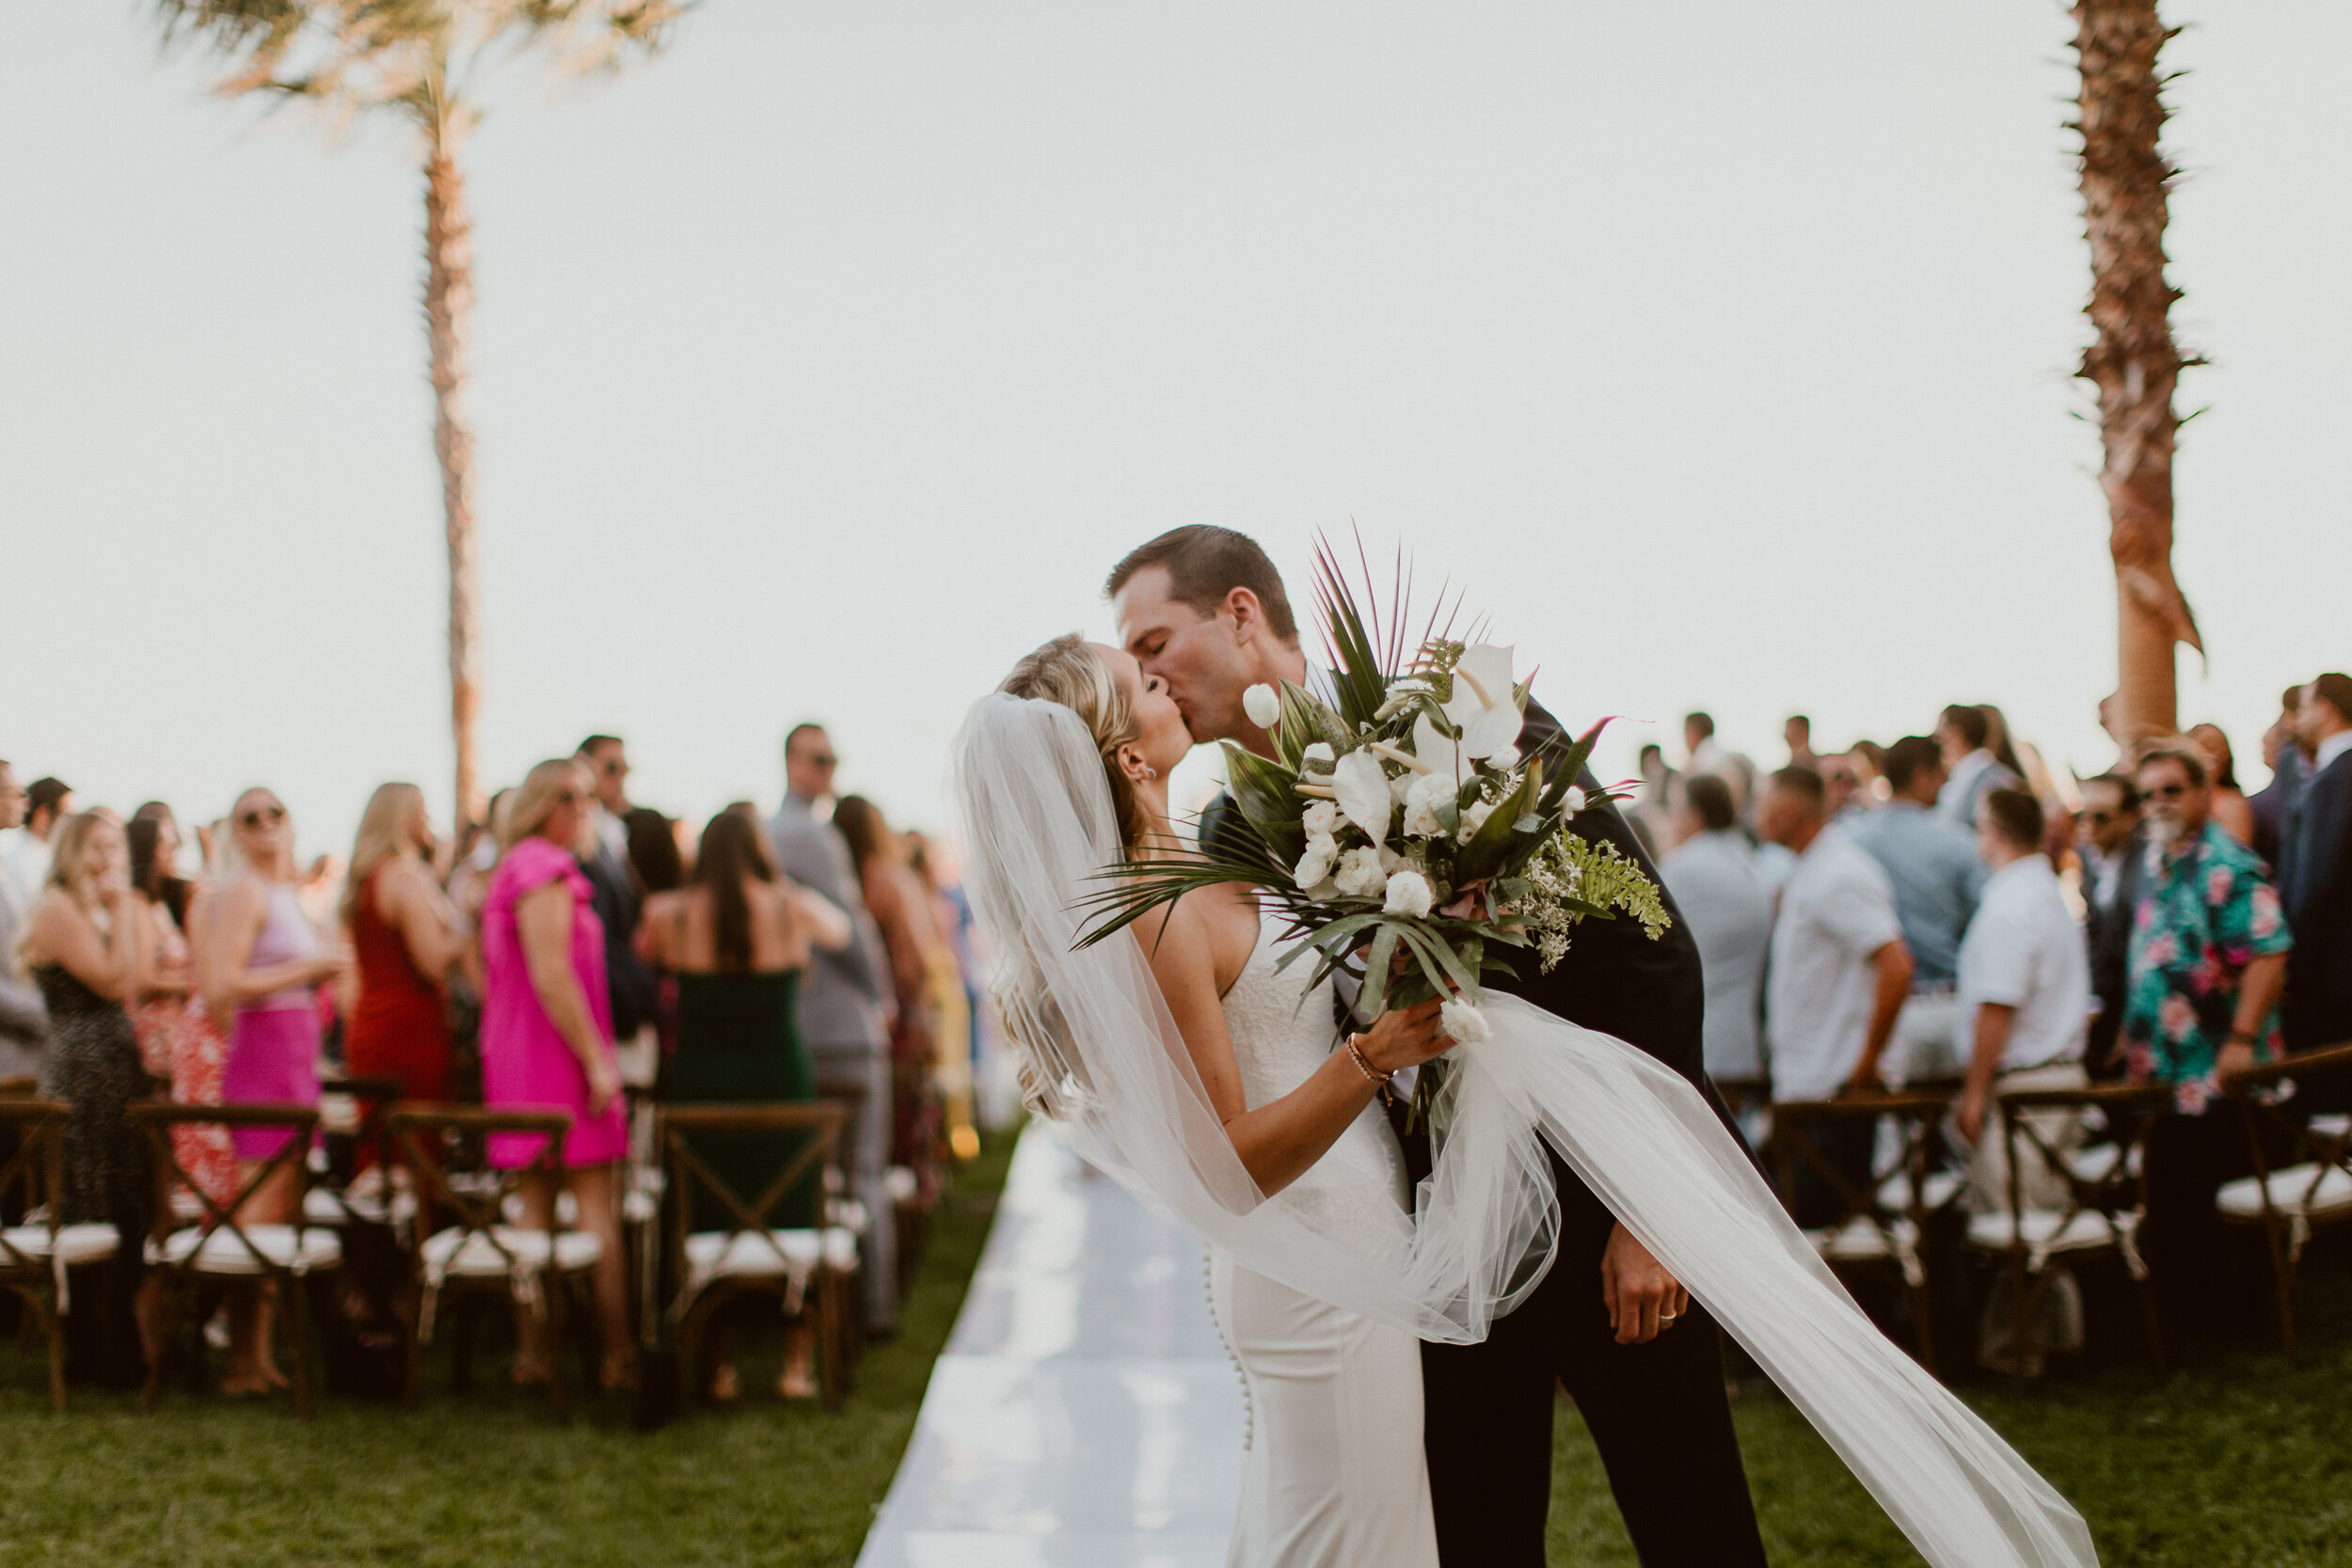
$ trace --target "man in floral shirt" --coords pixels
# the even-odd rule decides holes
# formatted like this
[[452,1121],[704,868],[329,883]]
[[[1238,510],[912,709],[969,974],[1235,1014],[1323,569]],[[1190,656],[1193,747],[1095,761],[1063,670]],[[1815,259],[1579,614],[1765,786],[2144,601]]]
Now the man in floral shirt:
[[2210,818],[2211,792],[2207,764],[2191,744],[2155,742],[2142,751],[2136,772],[2150,842],[2131,932],[2122,1042],[2132,1080],[2172,1085],[2175,1113],[2163,1117],[2150,1139],[2145,1249],[2169,1311],[2179,1326],[2215,1334],[2228,1327],[2229,1243],[2213,1210],[2218,1185],[2245,1172],[2251,1161],[2238,1121],[2216,1101],[2222,1077],[2279,1053],[2278,1007],[2292,942],[2270,875],[2260,860]]

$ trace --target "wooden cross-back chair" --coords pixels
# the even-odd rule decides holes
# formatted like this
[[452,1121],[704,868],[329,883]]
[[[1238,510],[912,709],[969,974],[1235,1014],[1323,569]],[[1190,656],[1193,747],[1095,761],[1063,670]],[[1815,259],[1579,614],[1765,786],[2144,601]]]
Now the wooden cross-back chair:
[[326,1131],[325,1147],[314,1159],[314,1167],[326,1167],[310,1194],[312,1223],[339,1226],[393,1224],[390,1183],[393,1148],[385,1115],[402,1098],[403,1086],[399,1080],[387,1077],[323,1077],[320,1082],[322,1125]]
[[2352,1043],[2292,1056],[2231,1075],[2223,1086],[2245,1123],[2255,1174],[2222,1185],[2217,1196],[2217,1212],[2224,1222],[2263,1227],[2274,1273],[2283,1345],[2291,1353],[2296,1343],[2292,1296],[2304,1250],[2314,1230],[2352,1219],[2352,1130],[2341,1117],[2309,1117],[2302,1109],[2329,1089],[2352,1084]]
[[[1973,1248],[2000,1258],[2012,1275],[2010,1346],[2022,1354],[2029,1343],[2031,1324],[2053,1278],[2048,1265],[2054,1259],[2112,1252],[2120,1259],[2142,1300],[2152,1361],[2160,1379],[2167,1367],[2153,1282],[2137,1240],[2146,1207],[2146,1148],[2161,1113],[2170,1105],[2171,1090],[2163,1085],[2109,1085],[2066,1089],[2018,1089],[1998,1094],[2008,1174],[2003,1209],[1971,1216],[1966,1239]],[[2115,1154],[2096,1162],[2082,1160],[2046,1135],[2040,1122],[2078,1118],[2096,1110],[2115,1138]],[[2063,1186],[2067,1196],[2063,1208],[2035,1208],[2026,1197],[2038,1164],[2045,1182]]]
[[[1949,1103],[1942,1095],[1892,1093],[1836,1100],[1784,1101],[1772,1105],[1772,1151],[1782,1199],[1793,1215],[1800,1169],[1815,1179],[1832,1196],[1836,1211],[1828,1223],[1804,1230],[1825,1263],[1837,1272],[1891,1270],[1901,1281],[1915,1316],[1920,1363],[1931,1374],[1936,1373],[1930,1278],[1922,1243],[1929,1214],[1924,1199],[1931,1165],[1941,1141],[1938,1128]],[[1881,1117],[1892,1118],[1901,1136],[1896,1166],[1884,1173],[1872,1168],[1859,1183],[1820,1147],[1823,1130],[1860,1128],[1871,1139]],[[1880,1189],[1901,1177],[1907,1203],[1893,1209],[1880,1202]]]
[[56,1412],[65,1411],[63,1317],[70,1311],[69,1268],[111,1259],[124,1243],[111,1224],[61,1225],[58,1216],[63,1187],[63,1136],[72,1108],[64,1102],[27,1096],[0,1096],[0,1122],[14,1132],[15,1150],[0,1168],[0,1203],[9,1213],[25,1215],[22,1222],[0,1230],[0,1285],[21,1297],[47,1341],[51,1403]]
[[[417,1203],[410,1259],[412,1293],[404,1375],[404,1402],[413,1408],[417,1394],[422,1346],[432,1338],[439,1307],[452,1292],[498,1295],[529,1313],[543,1332],[549,1357],[548,1395],[551,1414],[559,1422],[566,1416],[561,1353],[566,1292],[573,1280],[595,1270],[603,1253],[598,1236],[564,1227],[558,1199],[564,1169],[562,1147],[572,1119],[564,1111],[512,1112],[462,1107],[401,1105],[388,1111],[385,1117],[399,1161],[409,1171]],[[505,1208],[535,1178],[550,1189],[546,1224],[535,1228],[509,1222]],[[540,1145],[527,1164],[493,1169],[486,1161],[486,1140],[501,1134],[537,1136]],[[460,1180],[451,1162],[452,1142],[485,1145],[484,1168],[469,1180]],[[453,1366],[453,1378],[463,1381],[463,1359]]]
[[[680,1364],[690,1384],[699,1383],[698,1342],[710,1319],[729,1300],[747,1291],[772,1294],[805,1317],[815,1336],[825,1407],[838,1411],[847,1393],[849,1298],[859,1264],[855,1233],[824,1221],[826,1173],[837,1169],[837,1148],[849,1112],[837,1101],[673,1104],[657,1108],[657,1139],[671,1201],[662,1324],[676,1337]],[[807,1136],[755,1198],[745,1199],[692,1146],[695,1135],[806,1132]],[[810,1198],[819,1219],[815,1227],[776,1227],[772,1222],[782,1205],[803,1196]],[[693,1230],[695,1194],[706,1193],[729,1216],[726,1229]]]
[[[199,1106],[141,1101],[128,1106],[127,1115],[148,1133],[157,1182],[156,1229],[146,1255],[159,1291],[142,1404],[152,1412],[160,1395],[165,1334],[177,1316],[180,1292],[191,1279],[256,1279],[275,1288],[285,1307],[294,1364],[293,1377],[298,1413],[307,1418],[312,1409],[305,1282],[310,1274],[340,1267],[342,1248],[334,1230],[301,1224],[310,1174],[308,1157],[319,1118],[314,1107],[287,1101]],[[278,1151],[262,1163],[226,1204],[215,1201],[181,1164],[171,1130],[188,1125],[286,1132],[289,1136]],[[294,1223],[252,1223],[236,1217],[255,1193],[283,1172],[291,1172]],[[194,1196],[199,1215],[192,1225],[175,1225],[172,1197],[182,1188]]]

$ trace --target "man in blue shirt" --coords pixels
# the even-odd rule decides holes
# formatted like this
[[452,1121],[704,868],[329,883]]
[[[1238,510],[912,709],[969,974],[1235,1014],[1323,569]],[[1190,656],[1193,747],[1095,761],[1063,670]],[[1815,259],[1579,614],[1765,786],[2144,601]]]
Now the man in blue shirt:
[[1884,807],[1848,820],[1841,829],[1884,868],[1895,891],[1897,915],[1915,963],[1912,996],[1903,1010],[1882,1069],[1886,1081],[1896,1084],[1960,1076],[1968,1056],[1960,1034],[1954,992],[1959,947],[1988,875],[1970,836],[1933,809],[1947,776],[1938,744],[1914,735],[1888,748],[1884,771],[1893,797]]

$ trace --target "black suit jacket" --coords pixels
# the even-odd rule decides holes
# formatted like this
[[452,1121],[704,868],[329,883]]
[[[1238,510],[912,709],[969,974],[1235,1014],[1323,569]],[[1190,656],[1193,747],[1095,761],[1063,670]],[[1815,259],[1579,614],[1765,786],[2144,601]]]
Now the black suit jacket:
[[2278,874],[2280,897],[2295,944],[2290,959],[2284,1023],[2290,1051],[2305,1051],[2352,1040],[2352,752],[2334,758],[2329,767],[2303,782],[2282,828]]
[[2281,859],[2281,841],[2286,819],[2293,811],[2303,780],[2300,752],[2290,746],[2281,755],[2269,784],[2248,799],[2254,824],[2254,850],[2275,872]]
[[2137,903],[2146,848],[2145,833],[2136,829],[2124,846],[2110,901],[2103,906],[2094,895],[2087,899],[2085,936],[2093,994],[2100,1000],[2101,1010],[2091,1028],[2086,1053],[2087,1064],[2095,1077],[2122,1070],[2114,1051],[2127,997],[2129,941]]

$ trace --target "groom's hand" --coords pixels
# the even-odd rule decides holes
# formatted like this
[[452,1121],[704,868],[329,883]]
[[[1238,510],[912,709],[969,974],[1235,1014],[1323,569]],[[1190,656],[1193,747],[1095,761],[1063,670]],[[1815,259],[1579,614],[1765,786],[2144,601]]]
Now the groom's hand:
[[1647,1343],[1689,1310],[1689,1294],[1622,1224],[1613,1227],[1601,1264],[1603,1294],[1618,1344]]

